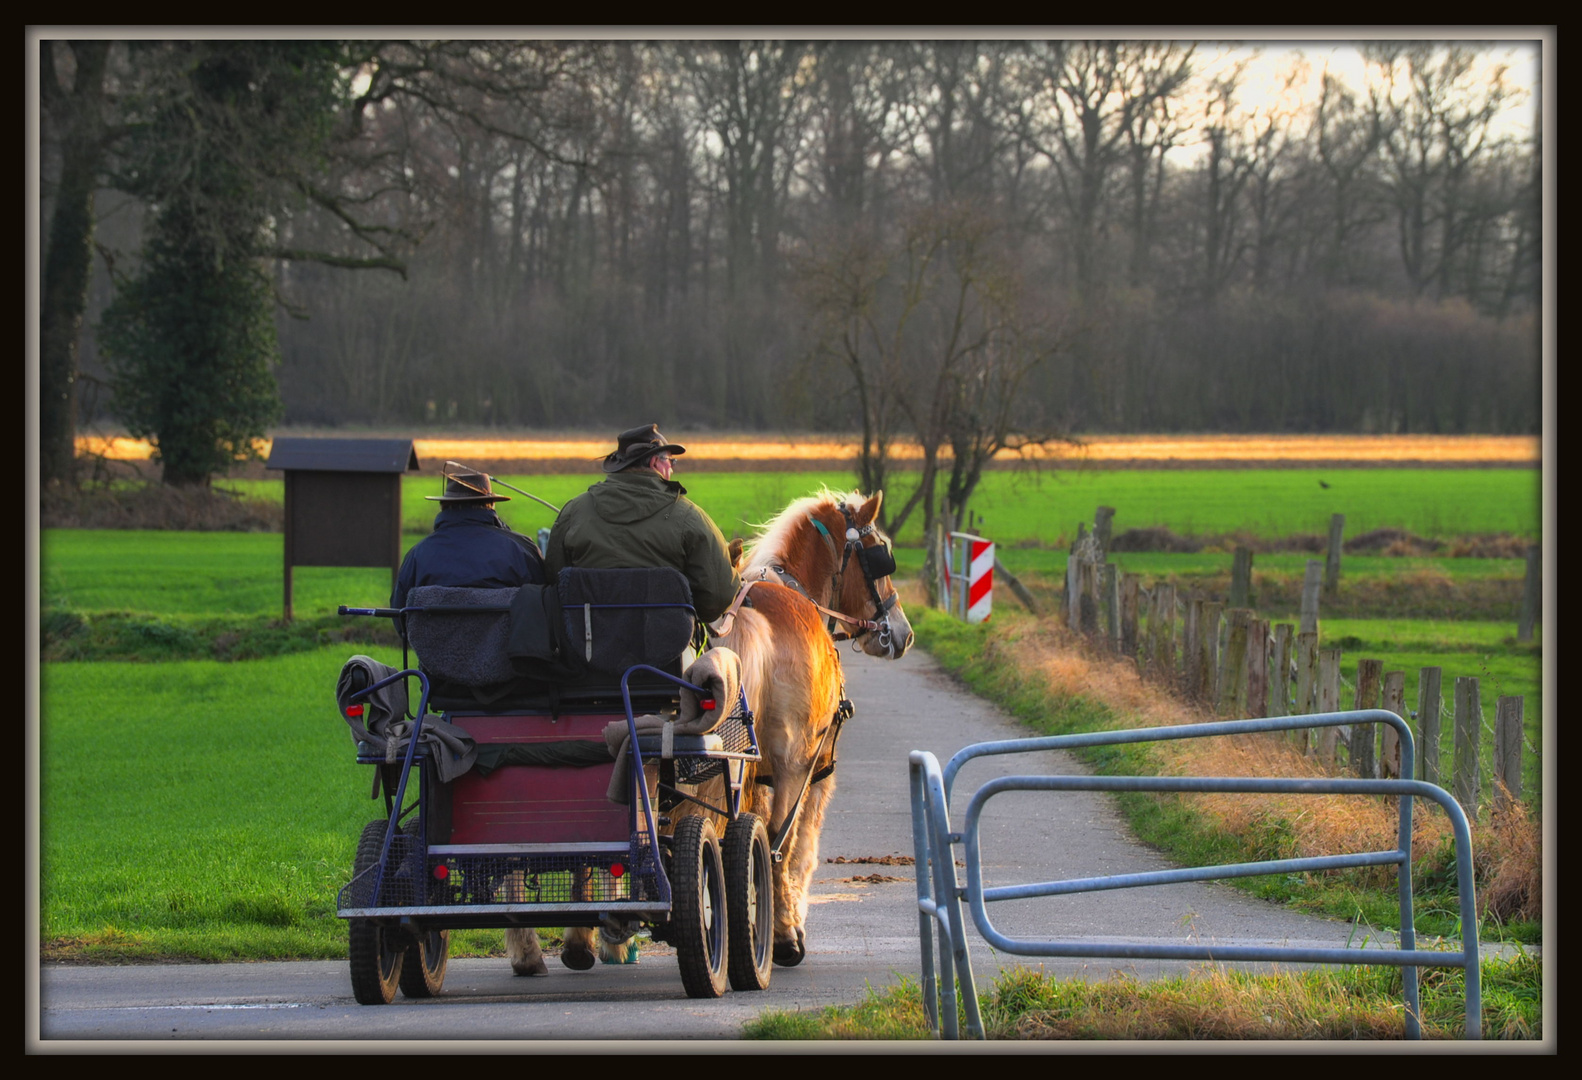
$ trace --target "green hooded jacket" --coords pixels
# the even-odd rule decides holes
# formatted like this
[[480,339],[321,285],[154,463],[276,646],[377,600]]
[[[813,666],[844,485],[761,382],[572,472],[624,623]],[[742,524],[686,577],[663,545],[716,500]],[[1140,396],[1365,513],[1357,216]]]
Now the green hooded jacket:
[[732,567],[725,538],[707,514],[685,497],[685,487],[650,470],[637,469],[614,473],[564,505],[552,529],[544,559],[551,582],[557,579],[560,570],[569,566],[606,569],[669,566],[681,571],[689,581],[698,618],[710,623],[727,610],[740,585],[739,576]]

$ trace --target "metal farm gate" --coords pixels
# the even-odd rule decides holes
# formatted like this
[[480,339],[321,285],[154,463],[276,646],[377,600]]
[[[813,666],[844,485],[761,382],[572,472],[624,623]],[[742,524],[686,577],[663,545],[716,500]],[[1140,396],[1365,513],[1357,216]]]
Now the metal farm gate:
[[[959,979],[969,1038],[984,1037],[965,934],[963,899],[980,934],[996,950],[1023,956],[1205,961],[1391,965],[1402,967],[1407,1039],[1421,1039],[1417,970],[1421,966],[1461,967],[1465,973],[1467,1039],[1480,1038],[1481,1001],[1478,940],[1469,825],[1461,807],[1447,791],[1411,778],[1415,750],[1409,726],[1397,714],[1384,710],[1353,711],[987,742],[965,747],[942,770],[932,752],[910,753],[912,821],[916,862],[923,997],[931,1028],[948,1039],[959,1038],[955,985]],[[1398,808],[1397,846],[1393,850],[1210,866],[984,888],[978,823],[987,802],[1007,791],[1115,791],[1339,794],[1396,797]],[[1239,877],[1319,871],[1395,864],[1399,880],[1400,939],[1398,949],[1371,949],[1175,944],[1121,944],[1074,940],[1011,939],[994,928],[987,905],[996,901]],[[952,827],[950,798],[955,777],[966,762],[983,756],[1350,725],[1360,723],[1390,723],[1401,738],[1403,779],[1271,779],[1240,777],[1008,776],[989,781],[972,794],[959,830]],[[1412,808],[1414,796],[1433,800],[1444,809],[1453,827],[1463,942],[1460,951],[1418,951],[1415,947],[1411,875]],[[955,871],[957,846],[963,851],[965,884],[958,883]],[[934,955],[934,923],[940,928],[937,970]]]

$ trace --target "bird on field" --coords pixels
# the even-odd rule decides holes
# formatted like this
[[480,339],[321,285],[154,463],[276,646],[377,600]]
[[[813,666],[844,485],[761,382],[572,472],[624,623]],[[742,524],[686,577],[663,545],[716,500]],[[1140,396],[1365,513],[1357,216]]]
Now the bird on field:
[[1330,484],[1323,480],[1319,478],[1318,482],[1321,488],[1326,489],[1330,489]]

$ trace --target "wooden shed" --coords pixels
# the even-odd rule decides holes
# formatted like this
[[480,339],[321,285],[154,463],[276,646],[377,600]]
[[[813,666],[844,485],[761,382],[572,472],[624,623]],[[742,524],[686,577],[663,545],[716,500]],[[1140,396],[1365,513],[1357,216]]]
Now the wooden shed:
[[393,586],[401,561],[401,481],[403,473],[420,469],[411,439],[351,438],[275,438],[265,467],[284,471],[284,618],[292,619],[292,575],[294,566],[390,567]]

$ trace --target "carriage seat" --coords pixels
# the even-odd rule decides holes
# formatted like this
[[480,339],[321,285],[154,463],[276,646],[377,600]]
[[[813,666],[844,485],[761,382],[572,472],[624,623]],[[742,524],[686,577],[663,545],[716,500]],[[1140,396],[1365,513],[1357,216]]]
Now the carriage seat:
[[[696,619],[686,578],[673,568],[612,569],[565,568],[552,586],[491,589],[421,586],[409,591],[406,635],[431,683],[431,703],[442,709],[539,707],[568,701],[619,698],[621,677],[634,665],[649,665],[679,677],[683,652],[692,640]],[[678,687],[649,673],[635,673],[629,681],[634,697],[675,699]],[[524,639],[552,644],[558,657],[555,663],[521,655]]]

